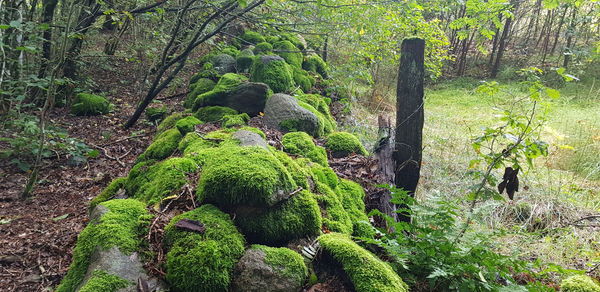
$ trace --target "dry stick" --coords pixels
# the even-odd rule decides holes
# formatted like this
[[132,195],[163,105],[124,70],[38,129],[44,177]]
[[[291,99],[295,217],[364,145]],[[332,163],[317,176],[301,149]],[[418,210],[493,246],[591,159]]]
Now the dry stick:
[[122,156],[118,157],[115,157],[111,156],[106,148],[102,147],[92,143],[89,144],[92,145],[92,146],[102,150],[105,156],[106,156],[111,159],[116,161],[123,167],[125,167],[125,164],[118,159],[125,157],[131,150],[130,150]]

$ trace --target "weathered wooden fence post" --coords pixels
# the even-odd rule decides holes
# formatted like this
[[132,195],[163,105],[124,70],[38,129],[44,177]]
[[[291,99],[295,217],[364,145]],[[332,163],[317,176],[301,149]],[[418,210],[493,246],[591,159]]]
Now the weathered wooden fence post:
[[[397,96],[397,102],[396,106],[397,112],[396,120],[395,145],[394,162],[395,160],[395,184],[397,188],[401,188],[409,192],[409,195],[414,196],[419,179],[422,157],[422,132],[424,121],[423,99],[424,93],[423,85],[424,81],[424,57],[425,41],[418,38],[410,38],[403,40],[401,48],[401,57],[398,77]],[[399,216],[400,221],[410,222],[410,216]]]

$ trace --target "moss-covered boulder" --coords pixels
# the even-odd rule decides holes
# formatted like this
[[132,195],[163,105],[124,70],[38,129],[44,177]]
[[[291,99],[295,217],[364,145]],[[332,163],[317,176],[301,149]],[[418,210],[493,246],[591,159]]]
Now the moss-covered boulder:
[[137,161],[152,160],[161,160],[171,156],[172,153],[177,150],[178,143],[183,137],[180,131],[176,128],[173,128],[159,134],[145,151],[138,157]]
[[251,80],[255,82],[261,82],[267,84],[274,93],[286,92],[290,90],[294,84],[291,66],[288,65],[284,59],[278,56],[266,55],[257,56],[251,71]]
[[377,257],[351,240],[348,236],[337,233],[329,233],[319,237],[318,240],[324,251],[340,264],[347,275],[353,284],[354,288],[357,292],[403,292],[408,291],[408,287],[395,272],[390,265]]
[[255,45],[259,43],[265,42],[265,39],[260,33],[252,31],[247,30],[239,37],[248,44],[252,44]]
[[334,191],[342,203],[342,205],[352,223],[353,233],[355,235],[363,237],[372,237],[375,233],[373,228],[369,222],[369,219],[366,213],[364,201],[366,195],[363,188],[358,183],[345,179],[341,179],[338,184],[337,188]]
[[142,231],[149,223],[149,218],[144,204],[136,200],[130,199],[117,199],[101,203],[91,218],[90,222],[80,234],[73,252],[73,260],[67,274],[56,289],[57,292],[84,291],[102,291],[91,289],[100,284],[121,288],[134,287],[138,277],[143,276],[147,279],[140,262],[132,259],[136,257],[135,253],[141,246]]
[[190,176],[196,172],[198,166],[193,160],[188,158],[175,157],[155,164],[150,161],[139,163],[135,165],[129,173],[128,180],[125,186],[128,195],[150,205],[158,203],[167,196],[180,193],[180,188],[184,186],[188,181]]
[[248,72],[251,67],[254,60],[254,54],[252,50],[248,49],[245,49],[240,52],[236,58],[236,67],[238,72]]
[[239,141],[239,146],[245,147],[252,146],[257,146],[267,150],[269,149],[264,137],[264,133],[262,133],[259,129],[248,127],[244,127],[244,129],[241,129],[232,134],[232,138]]
[[94,210],[97,205],[101,203],[109,200],[116,196],[120,192],[125,193],[125,185],[127,181],[127,177],[121,177],[115,179],[111,181],[105,189],[93,199],[91,200],[89,208],[90,211]]
[[267,54],[271,53],[273,49],[273,45],[267,42],[260,42],[262,43],[258,43],[254,48],[254,54],[258,55],[263,54]]
[[307,56],[302,64],[302,68],[307,71],[308,71],[317,73],[327,80],[328,76],[328,69],[327,65],[323,59],[319,56],[315,54],[314,54]]
[[301,106],[299,101],[289,95],[283,94],[275,94],[269,98],[265,106],[264,116],[265,122],[268,126],[278,129],[285,132],[291,132],[302,131],[307,133],[314,137],[318,137],[323,135],[323,126],[316,114]]
[[327,154],[324,148],[315,145],[312,137],[304,132],[292,132],[285,134],[282,138],[282,143],[284,151],[287,153],[300,156],[305,157],[316,163],[318,163],[324,166],[328,166]]
[[71,107],[71,112],[78,116],[86,116],[106,114],[110,111],[110,103],[106,98],[102,96],[84,93],[77,94],[73,103]]
[[293,44],[289,41],[285,40],[277,42],[273,46],[273,50],[289,64],[295,67],[300,68],[302,67],[303,55],[301,51]]
[[250,119],[250,117],[245,113],[241,113],[243,114],[233,115],[227,115],[223,116],[222,120],[222,124],[221,124],[223,128],[227,128],[240,127],[246,125]]
[[195,114],[196,117],[202,121],[207,122],[212,122],[219,121],[226,115],[235,115],[239,113],[232,108],[219,106],[209,106],[207,107],[203,107],[199,109]]
[[213,57],[212,62],[214,68],[219,74],[234,73],[236,72],[236,59],[232,56],[231,55],[222,53]]
[[[209,292],[228,291],[232,280],[232,275],[235,265],[244,252],[244,238],[238,231],[228,215],[222,212],[213,205],[204,205],[196,209],[182,214],[173,218],[165,230],[164,242],[168,250],[166,258],[166,279],[170,285],[171,291],[204,291]],[[194,220],[204,225],[205,231],[201,233],[180,229],[175,226],[182,219]]]
[[299,49],[304,51],[307,47],[307,45],[306,41],[302,35],[295,33],[284,33],[280,34],[280,40],[286,40],[290,42]]
[[285,243],[291,240],[308,236],[313,236],[319,234],[322,222],[319,206],[313,194],[308,191],[303,190],[276,206],[262,213],[251,213],[247,216],[242,215],[236,217],[236,224],[251,242],[276,245]]
[[185,108],[191,108],[193,105],[195,100],[198,96],[199,95],[207,92],[213,89],[216,85],[216,83],[210,79],[206,78],[200,78],[194,83],[193,83],[190,89],[191,90],[183,104]]
[[196,99],[194,103],[194,109],[207,106],[222,106],[229,107],[241,112],[254,116],[263,111],[269,92],[267,85],[262,83],[248,82],[246,77],[231,73],[223,75],[215,87],[210,91],[200,95]]
[[308,270],[301,255],[294,251],[287,248],[277,248],[260,245],[252,245],[244,254],[236,266],[231,291],[236,292],[285,292],[300,291],[308,275]]
[[327,150],[331,152],[332,156],[338,158],[347,156],[353,153],[363,155],[367,155],[368,153],[359,140],[356,136],[350,133],[346,132],[336,132],[327,136],[325,146]]
[[149,121],[155,123],[153,122],[158,122],[162,120],[167,116],[168,112],[166,105],[158,105],[160,106],[155,106],[147,108],[145,112],[146,118]]
[[230,45],[231,46],[227,46],[220,50],[220,53],[229,55],[235,58],[240,52],[240,50],[234,46]]
[[177,129],[178,129],[182,136],[186,134],[195,130],[195,126],[203,123],[197,118],[193,116],[188,116],[177,121],[175,125]]
[[309,92],[314,85],[316,80],[305,71],[304,70],[297,67],[293,67],[293,78],[296,85],[300,87],[300,90],[301,88],[303,92]]
[[268,151],[259,147],[240,147],[236,146],[228,147],[223,147],[212,149],[205,153],[206,160],[198,184],[197,194],[199,201],[207,201],[225,208],[240,206],[250,206],[265,208],[288,198],[296,187],[294,182],[286,168]]
[[157,127],[157,135],[161,134],[167,130],[171,129],[176,126],[175,125],[177,121],[187,116],[186,115],[186,114],[178,112],[179,113],[174,113],[165,118]]
[[586,275],[575,275],[564,279],[561,283],[561,291],[566,292],[600,292],[600,285],[596,282],[590,277]]

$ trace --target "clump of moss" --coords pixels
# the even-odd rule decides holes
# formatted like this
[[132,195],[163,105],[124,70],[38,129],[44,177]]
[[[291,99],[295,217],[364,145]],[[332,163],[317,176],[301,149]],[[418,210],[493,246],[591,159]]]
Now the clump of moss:
[[365,208],[364,199],[366,195],[363,188],[358,184],[352,181],[344,179],[341,179],[335,192],[340,200],[344,209],[348,215],[353,225],[353,234],[358,236],[367,237],[372,237],[374,234],[374,230],[370,224],[368,216],[366,215]]
[[251,67],[254,60],[254,54],[252,50],[248,49],[243,49],[240,53],[236,58],[236,67],[239,73],[240,72],[247,72]]
[[233,132],[228,129],[221,129],[223,130],[214,131],[207,134],[202,137],[196,135],[197,139],[189,138],[191,139],[187,146],[183,148],[183,156],[190,158],[200,165],[203,165],[209,157],[211,152],[207,152],[203,150],[222,146],[226,144],[239,143],[239,141],[231,138]]
[[184,118],[177,121],[176,123],[176,127],[182,135],[184,135],[190,132],[194,132],[195,126],[203,123],[199,119],[193,116],[189,116]]
[[265,37],[266,42],[267,42],[271,44],[273,44],[281,40],[282,39],[278,36],[272,35],[270,35]]
[[233,115],[227,115],[223,116],[222,121],[222,127],[226,128],[239,127],[247,124],[250,119],[250,117],[245,113],[241,113],[243,114]]
[[150,205],[160,202],[163,198],[175,193],[188,182],[188,176],[196,171],[198,166],[192,159],[176,157],[158,163],[153,165],[148,165],[151,163],[140,163],[135,165],[130,172],[126,186],[127,193],[132,197],[137,199]]
[[206,159],[201,176],[198,183],[197,195],[199,200],[213,202],[220,206],[227,207],[241,205],[262,207],[271,206],[289,196],[296,186],[288,171],[269,151],[259,147],[219,147],[206,154],[211,159]]
[[[166,264],[167,273],[166,278],[174,291],[228,291],[231,281],[231,276],[235,265],[244,252],[245,241],[232,222],[228,215],[211,205],[204,205],[196,209],[182,214],[173,218],[170,223],[165,229],[165,237],[164,241],[168,249]],[[201,234],[178,229],[174,225],[182,219],[198,220],[205,226],[205,232]]]
[[117,291],[122,288],[125,288],[134,284],[115,275],[109,274],[104,271],[100,270],[96,270],[92,272],[92,276],[81,289],[77,290],[80,292],[110,292]]
[[344,208],[342,200],[337,193],[336,193],[328,186],[318,181],[315,184],[315,188],[317,193],[316,198],[320,205],[323,213],[323,224],[329,231],[338,232],[346,234],[353,234],[353,223],[348,213]]
[[288,279],[293,279],[293,281],[297,283],[299,288],[304,283],[308,275],[308,268],[307,268],[303,258],[300,254],[288,248],[278,248],[261,245],[252,245],[250,249],[257,249],[263,251],[265,255],[264,262],[268,265],[278,274]]
[[117,199],[104,202],[100,204],[109,210],[98,218],[94,218],[78,236],[77,244],[73,251],[73,259],[68,272],[55,291],[60,292],[74,291],[83,279],[90,263],[91,257],[96,248],[107,249],[114,247],[118,247],[120,251],[127,253],[131,253],[137,250],[141,244],[141,231],[148,222],[146,217],[147,213],[144,203],[131,199]]
[[327,80],[328,76],[328,70],[327,65],[319,55],[313,54],[308,56],[307,56],[303,63],[302,64],[302,68],[310,72],[314,72],[317,73]]
[[190,89],[192,86],[192,84],[196,83],[199,79],[204,78],[209,79],[213,81],[217,81],[222,75],[213,65],[212,60],[218,53],[212,53],[202,57],[201,61],[202,67],[201,71],[193,75],[190,79]]
[[584,275],[575,275],[564,279],[561,283],[561,291],[566,292],[600,292],[600,285],[594,281],[591,277]]
[[213,122],[221,120],[225,115],[235,115],[239,113],[232,108],[219,106],[209,106],[207,107],[203,107],[199,109],[195,114],[196,117],[202,121],[207,122]]
[[216,85],[216,83],[210,79],[206,78],[199,78],[196,82],[192,84],[191,88],[191,92],[188,94],[186,99],[184,102],[183,106],[186,108],[191,108],[193,105],[197,97],[202,94],[212,90]]
[[265,42],[265,38],[259,33],[258,32],[250,31],[246,30],[241,36],[241,39],[248,43],[256,45],[256,44],[260,43]]
[[237,88],[239,85],[248,80],[248,78],[244,76],[232,73],[227,73],[220,78],[219,81],[213,89],[209,91],[199,95],[195,98],[193,109],[195,110],[201,107],[205,106],[218,105],[222,105],[223,97]]
[[326,139],[325,148],[330,151],[333,157],[344,157],[354,153],[362,155],[367,155],[368,153],[362,145],[356,136],[350,133],[344,132],[336,132],[329,135]]
[[92,199],[90,203],[89,210],[92,211],[97,205],[101,203],[109,200],[119,192],[119,190],[123,189],[127,181],[127,177],[122,177],[112,180],[109,184],[102,192],[93,199]]
[[304,38],[301,35],[292,33],[284,33],[279,35],[282,40],[286,40],[290,42],[295,46],[301,50],[307,49],[306,48],[306,46]]
[[316,163],[312,163],[309,159],[298,159],[297,161],[304,167],[308,169],[312,173],[313,179],[322,183],[323,183],[331,189],[335,189],[339,183],[339,179],[335,172],[330,168]]
[[157,127],[157,134],[159,134],[174,127],[177,121],[187,116],[183,113],[178,112],[170,115],[163,120]]
[[283,146],[284,151],[288,153],[305,157],[316,163],[318,163],[324,166],[328,166],[327,154],[324,148],[316,146],[311,136],[304,132],[291,132],[283,135],[281,142]]
[[89,116],[94,115],[107,114],[110,110],[110,103],[106,98],[102,96],[84,93],[80,93],[76,95],[74,102],[71,107],[71,112],[78,116]]
[[311,177],[311,173],[304,167],[300,166],[297,162],[285,153],[286,152],[276,150],[272,150],[273,155],[285,166],[290,173],[294,181],[298,186],[308,190],[310,189],[310,185],[307,178]]
[[289,64],[295,67],[300,68],[302,67],[303,57],[302,52],[293,44],[289,41],[286,40],[277,42],[273,46],[273,50],[280,56]]
[[148,121],[152,122],[156,122],[160,121],[166,117],[168,111],[166,105],[161,105],[163,106],[153,107],[147,108],[145,112],[146,117]]
[[304,70],[297,67],[293,67],[293,75],[294,81],[300,88],[304,92],[308,92],[314,86],[315,82],[314,78],[311,76],[305,71]]
[[276,56],[257,56],[251,71],[251,80],[255,82],[261,82],[266,84],[276,93],[289,91],[293,85],[293,78],[291,68],[284,60]]
[[308,110],[312,112],[318,117],[319,121],[322,125],[323,130],[323,134],[327,134],[331,133],[336,130],[337,126],[335,120],[331,114],[325,97],[315,94],[301,94],[301,95],[294,96],[300,101],[299,104]]
[[240,229],[247,237],[249,241],[267,244],[281,244],[290,240],[318,234],[322,224],[322,220],[319,207],[313,195],[309,191],[303,190],[274,208],[269,209],[266,213],[249,216],[240,216],[236,217],[236,223]]
[[256,45],[254,49],[254,54],[258,55],[261,54],[266,54],[271,53],[273,49],[273,45],[267,42],[261,42]]
[[177,128],[172,128],[162,133],[157,136],[149,147],[138,157],[137,161],[141,161],[153,159],[160,160],[169,157],[177,148],[179,142],[182,138],[181,132]]
[[356,292],[403,292],[408,291],[408,287],[394,271],[391,266],[354,242],[348,236],[337,233],[329,233],[319,237],[318,240],[323,249],[333,257],[333,259],[340,263],[353,284]]
[[220,50],[221,54],[225,54],[229,55],[233,57],[235,57],[241,52],[236,47],[232,46],[228,46]]

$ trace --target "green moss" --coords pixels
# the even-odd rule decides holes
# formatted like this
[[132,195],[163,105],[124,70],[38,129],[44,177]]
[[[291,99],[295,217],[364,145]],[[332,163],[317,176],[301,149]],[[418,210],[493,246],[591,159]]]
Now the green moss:
[[369,222],[369,218],[366,214],[365,209],[364,199],[366,195],[363,188],[358,184],[352,181],[344,179],[341,179],[335,192],[342,203],[343,207],[353,224],[353,234],[364,237],[371,237],[374,235],[374,231]]
[[334,157],[342,157],[350,155],[352,153],[356,153],[362,155],[368,155],[368,153],[365,149],[360,142],[357,137],[350,133],[344,132],[336,132],[329,135],[326,139],[325,146],[327,150],[331,152]]
[[299,104],[316,115],[319,119],[319,123],[322,124],[323,134],[328,134],[333,132],[337,127],[335,120],[331,114],[325,98],[319,95],[315,94],[302,94],[294,97],[300,101]]
[[[227,214],[222,212],[213,205],[204,205],[196,209],[182,214],[173,218],[170,223],[165,229],[165,237],[164,242],[169,250],[167,254],[166,265],[167,272],[166,279],[170,284],[171,291],[228,291],[234,267],[238,260],[244,254],[244,238],[238,231]],[[203,224],[206,229],[203,234],[181,230],[173,226],[182,219],[197,220]]]
[[195,126],[203,123],[199,119],[193,116],[188,116],[176,122],[176,127],[182,135],[184,135],[195,130]]
[[301,50],[302,50],[306,49],[305,44],[302,37],[298,34],[288,33],[284,33],[280,35],[280,37],[282,40],[286,40],[290,42],[295,46]]
[[203,151],[204,150],[221,146],[226,144],[239,143],[239,141],[231,138],[233,132],[228,129],[221,129],[223,130],[214,131],[202,136],[205,138],[197,137],[199,139],[195,139],[189,143],[189,144],[183,151],[183,156],[193,159],[197,164],[202,165],[204,164],[206,160],[210,158],[210,152]]
[[253,132],[259,135],[264,139],[266,140],[266,136],[264,132],[263,131],[259,129],[254,127],[244,126],[239,129],[241,130],[246,130],[252,132]]
[[203,107],[199,109],[195,114],[196,117],[202,121],[207,122],[213,122],[221,120],[225,115],[235,115],[239,113],[232,108],[219,106],[209,106],[207,107]]
[[87,116],[103,114],[107,114],[110,110],[110,103],[105,97],[91,94],[84,93],[80,93],[76,95],[74,102],[71,107],[71,112],[78,116]]
[[187,133],[179,143],[177,148],[179,152],[184,152],[187,147],[193,143],[197,142],[196,141],[201,139],[199,135],[198,134],[194,132],[189,132],[191,133]]
[[250,249],[257,249],[263,251],[265,254],[264,262],[272,268],[277,273],[285,278],[293,280],[300,285],[305,282],[308,275],[308,270],[302,256],[298,253],[288,248],[277,248],[260,245],[252,245]]
[[199,78],[196,82],[192,84],[190,93],[188,94],[186,99],[184,102],[183,106],[186,108],[191,108],[193,105],[197,97],[202,94],[212,90],[216,85],[216,83],[210,79],[206,78]]
[[271,43],[269,44],[273,44],[281,40],[281,38],[277,36],[266,36],[265,38],[266,42]]
[[303,92],[308,92],[314,86],[315,80],[305,71],[297,67],[293,67],[293,78],[296,85],[300,86],[300,90],[301,88]]
[[240,229],[247,237],[249,241],[267,244],[282,244],[290,240],[318,234],[322,224],[322,220],[318,204],[313,195],[309,191],[303,190],[292,197],[273,208],[271,208],[265,213],[246,217],[242,216],[236,217],[236,223]]
[[335,172],[330,168],[316,163],[313,163],[309,160],[305,160],[299,159],[297,161],[304,167],[306,167],[313,174],[313,178],[318,181],[325,184],[332,189],[338,188],[339,179]]
[[255,82],[261,82],[267,84],[275,93],[286,92],[292,88],[293,84],[293,77],[291,68],[285,61],[273,56],[257,56],[251,71],[251,80]]
[[122,177],[112,180],[111,182],[101,193],[91,200],[89,208],[90,212],[99,204],[105,201],[109,200],[116,195],[119,190],[123,189],[127,181],[127,177]]
[[269,151],[259,147],[219,147],[206,154],[210,157],[203,166],[203,171],[198,183],[197,193],[199,201],[215,202],[218,206],[234,206],[239,204],[259,207],[272,206],[286,196],[295,189],[296,185],[284,165],[275,158]]
[[147,212],[144,204],[136,200],[130,199],[117,199],[104,202],[100,204],[109,210],[105,214],[91,221],[78,236],[77,243],[73,251],[73,259],[68,272],[55,291],[60,292],[75,291],[76,287],[81,283],[90,263],[91,256],[96,248],[107,249],[114,247],[118,247],[123,253],[131,253],[137,250],[141,244],[140,240],[142,227],[148,223],[146,216]]
[[254,49],[254,54],[258,55],[261,54],[266,54],[271,53],[273,49],[273,45],[267,42],[261,42],[256,45]]
[[169,157],[177,148],[179,142],[182,138],[181,132],[177,128],[173,128],[159,134],[145,151],[138,157],[137,161],[141,161],[153,159],[160,160]]
[[284,152],[276,150],[272,150],[273,155],[283,164],[291,175],[294,181],[298,186],[308,190],[310,189],[310,185],[308,182],[308,178],[311,177],[311,173],[305,168],[300,166],[295,160],[290,157]]
[[236,47],[232,46],[228,46],[220,50],[221,54],[225,54],[229,55],[233,57],[235,57],[241,52]]
[[161,120],[164,119],[167,114],[167,109],[166,105],[161,105],[163,106],[153,107],[147,108],[145,112],[146,118],[151,122],[156,122]]
[[346,234],[353,234],[353,223],[348,213],[345,209],[342,201],[338,194],[333,191],[329,186],[317,181],[315,184],[316,192],[319,194],[315,196],[321,207],[324,226],[330,231],[343,233]]
[[248,43],[256,45],[257,44],[263,42],[265,42],[265,38],[259,33],[258,32],[250,31],[247,30],[241,35],[241,39]]
[[163,132],[172,128],[175,127],[176,122],[185,117],[186,115],[182,113],[177,112],[179,113],[174,113],[165,118],[158,126],[157,129],[157,134],[163,133]]
[[247,81],[247,77],[240,75],[232,73],[227,73],[222,76],[219,81],[216,85],[212,90],[199,95],[195,98],[193,109],[195,110],[199,108],[204,106],[215,105],[221,105],[220,103],[225,95],[231,92],[237,88],[243,82]]
[[128,287],[134,284],[118,276],[109,274],[101,270],[95,270],[92,274],[92,276],[80,290],[77,291],[82,292],[111,292],[118,291],[119,289]]
[[311,136],[304,132],[291,132],[284,135],[281,140],[283,147],[284,151],[288,153],[305,157],[316,163],[318,163],[324,166],[328,166],[327,154],[324,148],[316,146]]
[[236,58],[236,67],[239,73],[240,72],[247,72],[251,67],[254,60],[254,55],[253,51],[249,49],[245,49],[240,52],[240,53]]
[[129,174],[126,186],[127,193],[132,197],[137,199],[150,205],[160,202],[163,198],[175,193],[179,194],[179,189],[188,182],[188,176],[196,171],[198,166],[192,159],[176,157],[158,163],[153,165],[145,164],[139,164],[133,167]]
[[336,233],[329,233],[319,237],[318,240],[323,249],[331,255],[333,259],[340,263],[348,276],[354,285],[356,292],[403,292],[408,291],[408,287],[394,271],[389,264],[383,261],[351,240],[348,236]]
[[247,124],[250,119],[250,117],[245,113],[241,113],[243,114],[233,115],[227,115],[223,116],[222,123],[222,127],[226,128],[239,127]]
[[564,279],[561,283],[561,291],[566,292],[600,292],[600,285],[594,281],[591,277],[584,275],[575,275]]
[[302,67],[303,57],[302,52],[293,44],[289,41],[286,40],[277,42],[273,46],[273,50],[280,56],[289,64],[295,67],[300,68]]
[[302,64],[302,68],[307,71],[317,73],[327,80],[328,76],[328,69],[327,65],[320,56],[316,55],[317,54],[313,54],[311,55],[306,57],[306,58]]

